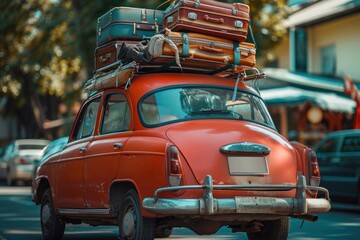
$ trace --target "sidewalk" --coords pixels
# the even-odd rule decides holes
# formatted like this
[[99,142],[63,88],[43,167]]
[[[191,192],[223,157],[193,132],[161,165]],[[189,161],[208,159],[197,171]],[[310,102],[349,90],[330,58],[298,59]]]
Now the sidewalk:
[[[31,195],[31,188],[28,186],[11,187],[5,186],[0,186],[0,195]],[[0,240],[2,240],[1,237]]]

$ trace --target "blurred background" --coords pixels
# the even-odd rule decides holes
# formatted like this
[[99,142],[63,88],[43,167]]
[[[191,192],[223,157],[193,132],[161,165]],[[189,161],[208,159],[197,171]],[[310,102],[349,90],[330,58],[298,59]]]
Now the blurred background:
[[[257,67],[267,74],[268,78],[259,81],[260,91],[270,110],[279,131],[288,138],[313,146],[329,132],[354,128],[356,123],[356,111],[359,101],[357,90],[360,83],[360,30],[358,26],[360,19],[360,0],[237,0],[230,0],[221,2],[242,2],[250,5],[252,26],[257,47]],[[155,8],[165,1],[159,0],[107,0],[97,1],[75,0],[15,0],[11,1],[0,1],[1,14],[0,39],[0,146],[4,146],[12,140],[23,138],[40,138],[52,140],[69,134],[76,114],[84,98],[83,85],[92,76],[94,68],[94,55],[97,21],[100,16],[115,6]],[[344,78],[350,82],[349,89],[344,89]],[[166,8],[169,4],[164,4],[160,9]],[[247,41],[253,41],[250,36]]]

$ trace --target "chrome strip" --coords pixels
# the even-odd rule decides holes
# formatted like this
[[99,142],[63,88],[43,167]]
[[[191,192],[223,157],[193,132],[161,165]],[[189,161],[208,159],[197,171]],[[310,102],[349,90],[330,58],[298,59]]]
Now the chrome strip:
[[60,208],[59,211],[60,214],[62,214],[69,215],[67,214],[76,215],[107,215],[110,213],[110,209],[66,209]]

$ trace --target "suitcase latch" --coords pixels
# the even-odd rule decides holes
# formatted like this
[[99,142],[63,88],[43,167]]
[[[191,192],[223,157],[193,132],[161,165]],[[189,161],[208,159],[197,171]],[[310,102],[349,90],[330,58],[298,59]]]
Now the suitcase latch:
[[238,20],[239,21],[236,21],[234,22],[234,26],[238,28],[243,28],[243,22]]
[[98,58],[101,63],[103,63],[107,62],[110,58],[111,57],[111,53],[106,53],[108,54],[103,55]]
[[147,16],[146,9],[142,9],[141,11],[141,15],[142,21],[146,21]]
[[172,23],[174,21],[174,17],[172,16],[170,16],[166,19],[167,23]]
[[195,0],[194,5],[195,8],[201,7],[200,6],[201,3],[200,0]]
[[101,36],[101,30],[100,21],[99,18],[97,23],[98,29],[98,36]]
[[197,14],[193,12],[189,12],[188,15],[188,19],[192,20],[196,20],[197,18]]

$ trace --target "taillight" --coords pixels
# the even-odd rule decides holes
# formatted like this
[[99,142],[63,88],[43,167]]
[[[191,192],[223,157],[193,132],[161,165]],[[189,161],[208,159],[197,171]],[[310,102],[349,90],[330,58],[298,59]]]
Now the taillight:
[[181,167],[180,156],[178,148],[174,146],[170,146],[168,149],[167,154],[168,170],[167,168],[168,174],[168,178],[170,186],[178,186],[181,184],[182,178],[182,171]]
[[16,161],[16,163],[21,165],[22,164],[26,164],[27,160],[26,162],[26,159],[22,158],[17,158],[19,159],[16,159],[15,163]]
[[310,155],[308,163],[309,171],[309,184],[312,186],[319,186],[320,184],[320,171],[316,154],[314,151],[310,151]]

